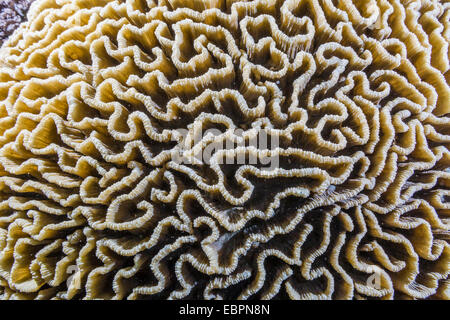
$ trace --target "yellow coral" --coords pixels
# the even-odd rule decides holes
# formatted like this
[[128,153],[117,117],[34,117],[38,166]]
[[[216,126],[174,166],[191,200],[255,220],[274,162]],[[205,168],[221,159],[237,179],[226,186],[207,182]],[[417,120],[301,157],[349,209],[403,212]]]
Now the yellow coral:
[[[449,299],[450,230],[448,201],[450,194],[450,92],[449,79],[450,3],[433,0],[372,0],[368,1],[296,0],[193,0],[37,0],[31,7],[27,20],[0,49],[0,292],[2,299],[100,299],[179,298],[345,299],[373,297],[387,299],[431,298]],[[214,141],[239,140],[231,132],[239,127],[243,132],[240,146],[213,151],[210,163],[181,163],[174,160],[179,128],[188,130],[187,156],[213,143],[210,135],[195,141],[195,126],[220,130]],[[278,139],[281,145],[272,150],[250,146],[256,129]],[[261,163],[223,164],[221,159],[261,159],[268,156],[280,159],[276,170],[263,170]]]

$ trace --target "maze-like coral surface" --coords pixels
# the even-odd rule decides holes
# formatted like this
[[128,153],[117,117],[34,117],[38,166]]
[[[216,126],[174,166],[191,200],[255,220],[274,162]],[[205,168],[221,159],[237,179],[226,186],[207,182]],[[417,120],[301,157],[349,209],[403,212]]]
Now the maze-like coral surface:
[[[428,298],[449,299],[450,103],[449,71],[450,5],[447,1],[365,0],[252,0],[188,0],[37,0],[31,7],[27,20],[0,49],[0,294],[2,299],[177,299],[181,298],[332,299],[417,299]],[[173,160],[179,139],[177,128],[189,129],[191,138],[196,124],[205,129],[216,128],[225,140],[236,127],[244,131],[242,146],[215,151],[210,163],[186,163]],[[256,156],[260,160],[265,154],[279,158],[279,168],[263,171],[261,163],[221,163],[220,159]],[[278,149],[249,146],[254,128],[280,140]],[[212,142],[206,135],[200,141],[190,140],[187,152]]]

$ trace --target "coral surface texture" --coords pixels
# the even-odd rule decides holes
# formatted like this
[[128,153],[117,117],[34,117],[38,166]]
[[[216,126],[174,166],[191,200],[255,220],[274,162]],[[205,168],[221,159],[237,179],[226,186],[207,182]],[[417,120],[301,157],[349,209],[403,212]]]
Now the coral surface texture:
[[26,19],[26,14],[28,10],[30,5],[33,0],[0,0],[0,46],[13,32],[19,25],[22,21]]
[[[441,0],[38,0],[32,3],[26,19],[0,47],[0,299],[450,299],[450,73],[449,68],[450,2]],[[212,151],[207,159],[197,157],[202,151]],[[264,136],[267,144],[253,143]],[[3,25],[0,36],[9,32]]]

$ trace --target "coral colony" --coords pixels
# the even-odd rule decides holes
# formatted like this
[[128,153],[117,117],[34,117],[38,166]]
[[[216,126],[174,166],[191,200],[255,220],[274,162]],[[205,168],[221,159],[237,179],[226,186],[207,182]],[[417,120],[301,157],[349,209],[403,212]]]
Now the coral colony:
[[[0,48],[0,298],[5,299],[444,299],[450,299],[450,219],[450,75],[449,70],[450,2],[433,0],[208,0],[35,0],[25,20]],[[185,314],[191,313],[195,305],[186,305]],[[208,308],[194,312],[213,314]]]

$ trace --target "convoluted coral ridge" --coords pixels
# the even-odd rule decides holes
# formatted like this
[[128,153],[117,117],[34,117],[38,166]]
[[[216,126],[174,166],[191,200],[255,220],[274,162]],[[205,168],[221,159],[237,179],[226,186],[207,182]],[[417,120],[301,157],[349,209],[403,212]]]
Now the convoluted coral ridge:
[[[450,2],[432,0],[302,0],[206,1],[158,0],[37,0],[31,7],[27,20],[0,49],[0,294],[3,299],[363,299],[449,299],[450,227],[450,95],[449,78]],[[198,124],[221,131],[219,138],[228,139],[235,128],[243,129],[243,145],[215,151],[209,164],[174,161],[178,128],[188,128],[190,138]],[[280,167],[265,171],[262,164],[223,163],[222,158],[278,156]],[[256,128],[280,140],[277,149],[256,148],[249,143]],[[192,138],[187,153],[211,143],[211,136],[205,135],[196,144]]]

